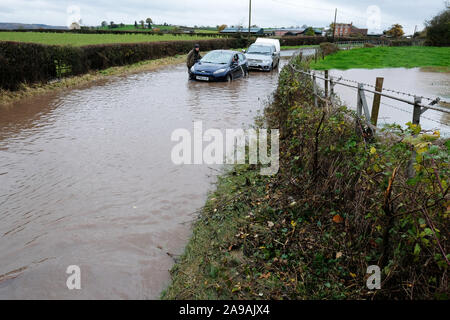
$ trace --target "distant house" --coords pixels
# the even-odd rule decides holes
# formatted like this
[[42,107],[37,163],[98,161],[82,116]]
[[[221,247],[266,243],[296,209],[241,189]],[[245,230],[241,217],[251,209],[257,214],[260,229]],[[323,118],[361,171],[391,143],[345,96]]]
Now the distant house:
[[284,29],[280,29],[274,30],[275,35],[278,36],[295,36],[300,35],[304,33],[305,29],[301,28],[282,28]]
[[[225,29],[221,31],[221,33],[226,34],[244,33],[248,33],[249,32],[248,28],[242,27],[228,27],[230,28],[225,28]],[[272,34],[272,32],[265,33],[264,29],[262,28],[250,28],[250,33],[255,35],[259,35]]]
[[360,29],[354,26],[353,27],[353,23],[348,24],[342,23],[337,23],[335,27],[334,37],[341,37],[362,36],[367,36],[368,32],[368,29]]

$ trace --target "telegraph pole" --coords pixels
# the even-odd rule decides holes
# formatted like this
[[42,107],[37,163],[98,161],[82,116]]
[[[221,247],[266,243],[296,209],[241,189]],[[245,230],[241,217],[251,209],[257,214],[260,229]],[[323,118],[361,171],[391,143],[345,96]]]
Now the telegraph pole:
[[335,15],[333,29],[333,44],[335,41],[335,37],[336,27],[337,11],[337,7],[335,10]]
[[250,39],[251,31],[251,14],[252,2],[253,1],[249,0],[249,21],[248,36],[248,40]]

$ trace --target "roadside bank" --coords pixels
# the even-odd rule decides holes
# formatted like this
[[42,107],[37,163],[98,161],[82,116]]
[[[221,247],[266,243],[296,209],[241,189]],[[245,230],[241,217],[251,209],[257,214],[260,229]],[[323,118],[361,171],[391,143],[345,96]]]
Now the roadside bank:
[[[394,125],[382,130],[382,135],[367,137],[363,128],[354,124],[355,113],[344,107],[314,107],[311,80],[285,67],[280,75],[279,86],[274,96],[274,103],[265,109],[264,125],[281,130],[280,155],[280,172],[275,177],[263,177],[256,166],[237,166],[220,178],[216,191],[210,197],[193,227],[193,234],[183,255],[172,270],[172,283],[161,295],[165,299],[449,299],[447,292],[450,242],[449,225],[449,175],[450,141],[439,139],[439,132],[430,133],[422,132],[420,126],[410,125],[406,131]],[[370,290],[366,285],[368,266],[380,266],[382,283],[380,290]],[[416,153],[413,177],[407,175],[413,149]],[[309,68],[297,60],[292,62],[299,68]]]

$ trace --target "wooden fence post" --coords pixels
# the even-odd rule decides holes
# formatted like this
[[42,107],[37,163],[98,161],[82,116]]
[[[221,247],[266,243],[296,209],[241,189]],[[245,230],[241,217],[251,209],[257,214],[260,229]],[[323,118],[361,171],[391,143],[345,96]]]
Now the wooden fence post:
[[328,91],[329,81],[328,83],[329,79],[328,81],[329,71],[327,70],[325,70],[325,81],[324,79],[325,83],[325,98],[329,97],[328,96],[328,93],[329,89]]
[[314,104],[317,109],[318,106],[317,89],[316,80],[316,76],[317,75],[313,74],[313,88],[314,100]]
[[358,102],[357,107],[357,113],[360,118],[363,114],[363,111],[367,122],[370,121],[370,113],[369,111],[367,102],[364,91],[364,85],[362,84],[358,84],[358,88],[357,101]]
[[330,77],[330,97],[332,98],[334,94],[334,85],[332,77]]
[[418,97],[414,97],[414,106],[413,115],[413,119],[412,123],[418,125],[420,124],[420,117],[422,112],[421,107],[422,98]]
[[[414,106],[412,123],[416,125],[420,125],[420,118],[422,111],[421,105],[422,99],[422,98],[414,96]],[[416,152],[414,148],[412,151],[412,156],[408,164],[408,178],[412,179],[415,175],[414,162],[415,164]]]
[[[371,121],[374,126],[377,126],[379,111],[381,99],[381,95],[375,93],[374,97],[373,104],[372,108]],[[381,93],[382,91],[384,79],[385,78],[377,77],[376,82],[376,91]]]
[[362,109],[361,92],[362,84],[358,84],[357,97],[357,115],[359,119],[362,115]]

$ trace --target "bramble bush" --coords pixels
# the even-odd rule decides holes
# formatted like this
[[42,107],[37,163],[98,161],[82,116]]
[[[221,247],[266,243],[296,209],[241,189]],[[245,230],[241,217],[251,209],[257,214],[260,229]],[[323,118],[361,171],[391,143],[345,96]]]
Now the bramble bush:
[[[395,125],[384,128],[379,136],[369,138],[361,122],[355,127],[355,114],[344,107],[332,107],[327,104],[315,109],[312,98],[310,78],[295,73],[286,67],[281,73],[279,87],[273,104],[265,112],[270,125],[279,126],[282,130],[281,173],[276,184],[281,187],[286,203],[279,200],[270,207],[278,206],[281,213],[288,203],[296,203],[287,210],[299,230],[291,235],[290,246],[284,250],[294,254],[293,266],[298,266],[298,258],[309,272],[303,272],[304,285],[322,297],[336,296],[363,298],[368,297],[390,299],[448,299],[449,236],[450,201],[449,185],[450,140],[441,140],[439,132],[424,132],[419,125],[407,124],[407,130]],[[368,265],[379,265],[382,270],[382,290],[369,292],[361,280]],[[297,60],[297,68],[307,69],[307,65]],[[333,293],[320,285],[327,282],[333,289]],[[286,215],[280,215],[280,219],[286,219]],[[318,273],[317,268],[327,270]],[[416,161],[411,163],[413,153]],[[305,246],[310,249],[301,251]],[[262,244],[266,239],[260,238]]]

